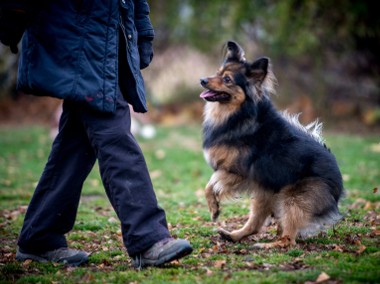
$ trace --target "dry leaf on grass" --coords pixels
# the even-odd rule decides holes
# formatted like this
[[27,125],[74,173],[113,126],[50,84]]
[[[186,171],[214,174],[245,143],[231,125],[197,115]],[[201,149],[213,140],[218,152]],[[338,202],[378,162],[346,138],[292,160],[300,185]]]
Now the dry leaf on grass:
[[199,198],[203,198],[204,196],[204,190],[202,188],[198,188],[195,193],[195,195]]
[[226,265],[226,261],[224,260],[217,260],[216,262],[215,260],[214,267],[217,268],[222,268]]
[[156,158],[160,160],[164,159],[166,155],[165,151],[161,149],[158,149],[155,153]]
[[30,259],[25,260],[22,264],[24,266],[22,267],[27,267],[31,264],[29,263],[32,263],[32,260]]
[[316,283],[321,283],[330,279],[330,276],[324,272],[321,272],[321,273],[316,280]]
[[342,246],[337,245],[333,245],[333,250],[339,252],[343,252],[344,250]]
[[155,171],[151,171],[150,174],[151,178],[154,179],[158,178],[158,177],[162,176],[162,171],[158,170],[153,170]]
[[207,267],[206,271],[206,275],[209,276],[210,276],[214,273],[209,269]]
[[360,255],[361,254],[366,250],[366,246],[362,245],[361,245],[357,251],[355,252]]
[[110,217],[108,220],[109,223],[116,223],[119,221],[114,217]]

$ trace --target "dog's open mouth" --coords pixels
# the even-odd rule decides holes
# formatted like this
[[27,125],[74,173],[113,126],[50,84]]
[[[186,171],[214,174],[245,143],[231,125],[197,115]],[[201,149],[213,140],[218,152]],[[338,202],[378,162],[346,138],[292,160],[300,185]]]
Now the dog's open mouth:
[[206,90],[200,94],[200,97],[207,101],[214,102],[224,102],[229,101],[231,96],[228,94],[223,92],[219,92],[211,90]]

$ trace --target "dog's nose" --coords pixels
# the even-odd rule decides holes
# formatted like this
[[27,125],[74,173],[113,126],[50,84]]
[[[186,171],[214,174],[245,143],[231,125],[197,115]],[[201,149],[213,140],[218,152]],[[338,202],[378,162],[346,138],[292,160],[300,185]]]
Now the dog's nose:
[[208,79],[206,78],[201,78],[200,81],[201,85],[204,86],[208,84]]

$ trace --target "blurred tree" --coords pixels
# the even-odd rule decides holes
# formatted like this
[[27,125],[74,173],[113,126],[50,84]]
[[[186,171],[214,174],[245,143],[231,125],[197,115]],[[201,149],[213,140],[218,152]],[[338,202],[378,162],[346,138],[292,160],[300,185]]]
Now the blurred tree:
[[344,55],[348,53],[359,53],[366,58],[367,64],[361,67],[373,72],[379,72],[380,58],[380,19],[377,15],[377,1],[349,0],[338,0],[334,1],[324,0],[259,0],[255,1],[249,0],[234,1],[220,0],[209,1],[189,0],[156,0],[150,2],[152,19],[157,31],[157,48],[165,48],[168,44],[188,44],[203,50],[209,50],[228,39],[234,39],[244,43],[256,43],[273,56],[298,58],[304,56],[310,56],[315,60],[325,55],[324,51],[329,52],[333,51],[338,55]]
[[[377,1],[363,0],[244,0],[237,1],[217,0],[210,1],[188,0],[150,0],[152,20],[157,33],[155,44],[158,51],[173,45],[190,45],[210,55],[219,55],[220,47],[226,40],[233,39],[242,44],[247,52],[247,58],[263,55],[271,57],[275,63],[275,70],[280,80],[280,86],[285,96],[280,96],[281,104],[288,104],[293,101],[295,96],[307,96],[311,98],[308,104],[326,115],[332,114],[363,117],[370,108],[380,111],[380,18],[377,14],[378,8]],[[287,79],[281,80],[281,74],[286,74]],[[296,111],[305,111],[301,108]]]

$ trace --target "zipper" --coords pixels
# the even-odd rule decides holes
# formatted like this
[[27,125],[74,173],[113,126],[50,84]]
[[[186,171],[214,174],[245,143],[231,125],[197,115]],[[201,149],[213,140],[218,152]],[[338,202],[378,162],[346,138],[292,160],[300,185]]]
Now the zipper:
[[124,36],[127,49],[130,51],[130,48],[128,40],[125,29],[125,26],[123,24],[123,19],[121,15],[120,16],[120,26],[122,30]]

